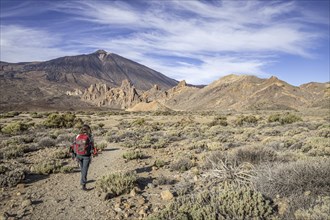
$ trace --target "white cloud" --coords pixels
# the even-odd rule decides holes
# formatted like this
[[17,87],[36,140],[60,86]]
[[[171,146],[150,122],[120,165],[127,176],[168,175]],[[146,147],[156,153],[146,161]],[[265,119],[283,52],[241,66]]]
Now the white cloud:
[[74,51],[67,51],[61,50],[58,46],[61,42],[60,37],[55,35],[51,35],[47,32],[36,29],[23,27],[19,26],[9,25],[11,26],[0,26],[1,31],[0,34],[0,45],[1,51],[0,60],[8,62],[16,62],[35,61],[46,60],[55,58],[59,56],[71,55],[75,53]]
[[[279,54],[289,54],[307,58],[315,56],[311,52],[316,40],[322,37],[322,33],[311,31],[306,23],[305,18],[311,23],[328,24],[321,16],[314,15],[315,19],[311,19],[315,13],[308,10],[301,12],[301,8],[293,1],[286,2],[276,1],[220,1],[216,2],[188,1],[172,0],[174,1],[147,1],[142,5],[138,6],[129,1],[81,1],[54,3],[51,10],[65,14],[71,22],[89,22],[85,29],[76,30],[72,28],[69,33],[63,33],[55,36],[46,31],[34,28],[24,28],[20,26],[1,26],[1,43],[2,57],[14,61],[42,60],[70,54],[76,51],[87,50],[80,48],[105,49],[141,63],[178,80],[185,79],[189,82],[198,84],[207,83],[229,73],[265,74],[264,68]],[[75,49],[66,50],[59,43],[65,39],[67,43],[77,45]],[[163,59],[164,55],[188,59],[188,61],[173,61],[173,59]],[[189,61],[190,58],[199,62]],[[92,29],[90,24],[96,24]],[[18,51],[22,56],[17,56]],[[27,58],[25,54],[29,54]]]

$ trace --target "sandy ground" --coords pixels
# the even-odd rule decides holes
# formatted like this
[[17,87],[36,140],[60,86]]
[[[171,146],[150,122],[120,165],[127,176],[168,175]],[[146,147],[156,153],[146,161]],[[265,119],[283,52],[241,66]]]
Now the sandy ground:
[[31,215],[27,215],[24,219],[73,219],[112,219],[107,212],[107,202],[98,197],[96,190],[96,180],[109,173],[122,170],[124,162],[122,158],[123,150],[115,146],[111,146],[106,149],[99,155],[93,159],[89,169],[88,178],[87,191],[81,190],[79,185],[80,177],[80,172],[78,168],[76,173],[50,175],[49,178],[43,179],[25,186],[26,193],[31,195],[33,209]]

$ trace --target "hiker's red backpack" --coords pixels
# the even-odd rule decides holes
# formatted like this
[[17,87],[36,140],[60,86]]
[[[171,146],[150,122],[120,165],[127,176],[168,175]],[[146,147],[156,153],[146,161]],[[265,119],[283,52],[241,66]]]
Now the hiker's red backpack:
[[91,155],[91,151],[92,145],[89,136],[86,134],[79,134],[76,138],[75,142],[73,148],[74,146],[74,152],[78,155],[84,156],[88,156]]

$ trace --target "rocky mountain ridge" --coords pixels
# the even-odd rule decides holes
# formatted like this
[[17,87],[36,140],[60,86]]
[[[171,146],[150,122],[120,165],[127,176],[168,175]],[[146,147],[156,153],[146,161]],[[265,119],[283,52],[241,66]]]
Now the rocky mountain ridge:
[[[111,88],[104,85],[94,85],[79,94],[82,100],[86,100],[99,106],[112,108],[129,109],[132,111],[151,111],[168,109],[177,110],[243,110],[289,110],[314,107],[328,108],[330,103],[330,85],[326,83],[311,83],[299,87],[293,86],[273,76],[268,79],[262,79],[255,76],[245,75],[228,75],[218,80],[203,88],[199,88],[188,85],[185,81],[181,81],[175,86],[167,90],[162,90],[157,84],[145,92],[139,93],[132,84],[125,80],[120,88]],[[148,105],[147,103],[153,103]]]

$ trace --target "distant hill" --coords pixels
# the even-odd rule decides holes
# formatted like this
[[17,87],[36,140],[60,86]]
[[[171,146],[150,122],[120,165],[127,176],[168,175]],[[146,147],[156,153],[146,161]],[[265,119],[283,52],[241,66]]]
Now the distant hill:
[[175,93],[162,101],[170,108],[180,110],[267,110],[285,110],[306,108],[313,107],[330,108],[329,97],[329,91],[330,87],[329,83],[322,83],[306,85],[299,87],[293,86],[273,76],[268,79],[261,79],[255,76],[243,75],[228,75],[200,89],[196,88],[190,88],[186,87]]

